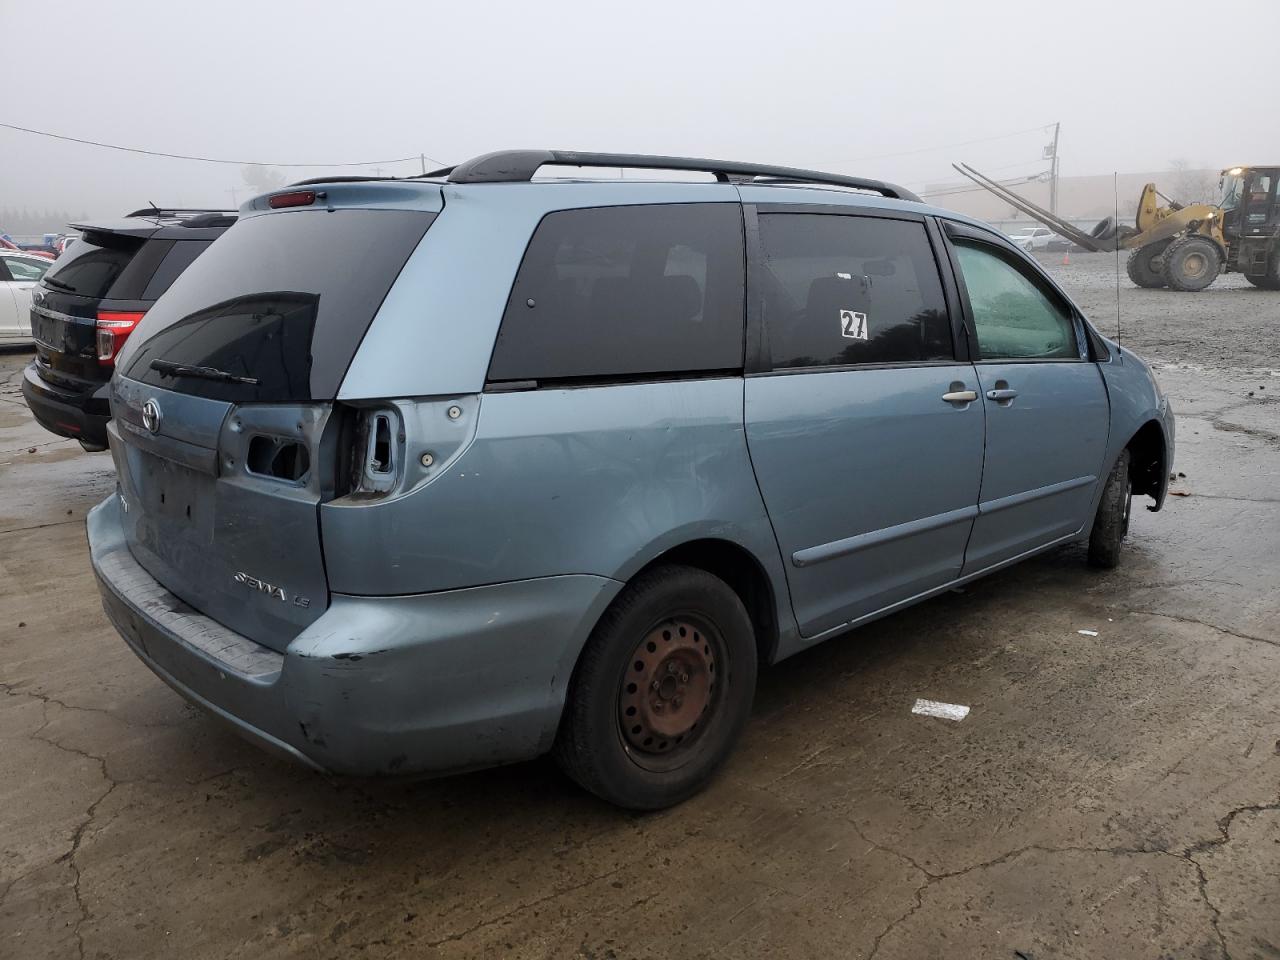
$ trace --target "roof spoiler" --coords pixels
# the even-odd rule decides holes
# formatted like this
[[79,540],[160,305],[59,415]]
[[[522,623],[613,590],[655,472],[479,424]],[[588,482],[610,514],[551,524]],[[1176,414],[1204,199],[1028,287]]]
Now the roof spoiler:
[[160,208],[152,206],[125,214],[126,218],[175,219],[184,219],[197,216],[213,214],[227,216],[235,216],[238,211],[212,208]]

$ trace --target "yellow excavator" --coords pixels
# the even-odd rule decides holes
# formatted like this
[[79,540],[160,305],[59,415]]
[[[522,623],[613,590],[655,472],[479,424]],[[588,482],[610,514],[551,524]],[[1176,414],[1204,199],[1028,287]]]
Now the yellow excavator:
[[1087,233],[963,163],[952,165],[958,172],[1079,246],[1092,251],[1130,250],[1126,269],[1130,278],[1137,286],[1195,292],[1209,287],[1221,273],[1241,272],[1252,285],[1269,290],[1280,290],[1280,166],[1233,167],[1221,172],[1219,203],[1181,204],[1161,194],[1153,183],[1146,184],[1140,197],[1134,226],[1122,225],[1109,216]]

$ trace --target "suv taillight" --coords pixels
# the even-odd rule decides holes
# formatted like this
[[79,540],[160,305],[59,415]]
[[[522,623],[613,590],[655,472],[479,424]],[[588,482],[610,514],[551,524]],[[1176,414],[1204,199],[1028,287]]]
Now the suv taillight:
[[114,366],[115,359],[126,340],[143,316],[145,312],[125,311],[98,311],[96,319],[97,360],[101,366]]

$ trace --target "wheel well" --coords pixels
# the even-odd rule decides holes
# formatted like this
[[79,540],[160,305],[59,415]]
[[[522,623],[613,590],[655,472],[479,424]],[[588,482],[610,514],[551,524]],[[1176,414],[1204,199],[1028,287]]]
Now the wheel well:
[[1153,420],[1147,422],[1136,432],[1127,445],[1130,452],[1130,474],[1135,494],[1159,498],[1167,468],[1163,433],[1157,422]]
[[756,558],[744,548],[732,542],[714,539],[702,539],[682,544],[669,550],[650,561],[640,572],[661,565],[678,564],[700,568],[718,577],[729,585],[739,597],[751,618],[755,631],[758,656],[761,663],[770,663],[775,653],[779,634],[776,601],[770,580]]

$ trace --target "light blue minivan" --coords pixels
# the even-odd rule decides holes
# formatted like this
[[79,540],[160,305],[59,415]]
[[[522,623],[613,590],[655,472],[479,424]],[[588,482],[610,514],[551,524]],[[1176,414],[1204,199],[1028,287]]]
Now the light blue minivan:
[[[1146,364],[1099,334],[1035,262],[991,227],[927,205],[893,184],[786,168],[666,157],[512,150],[418,178],[309,181],[257,199],[152,308],[117,359],[109,434],[119,487],[87,520],[92,559],[109,617],[138,656],[171,687],[257,741],[319,769],[357,775],[421,775],[517,761],[552,751],[577,782],[618,805],[654,809],[686,799],[713,776],[748,720],[758,667],[1053,546],[1084,540],[1094,564],[1116,564],[1134,493],[1162,504],[1173,455],[1173,414]],[[666,180],[545,178],[553,166],[663,169]]]

